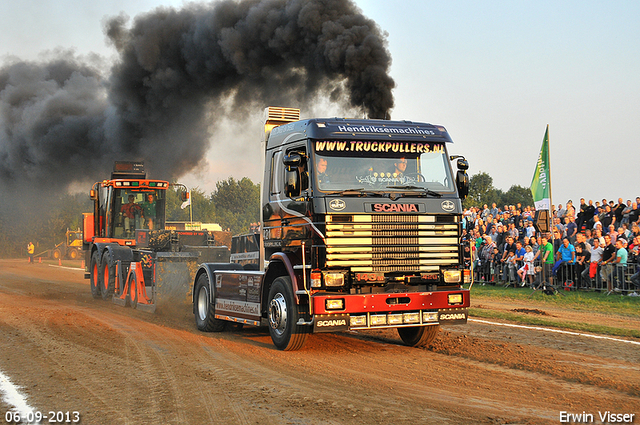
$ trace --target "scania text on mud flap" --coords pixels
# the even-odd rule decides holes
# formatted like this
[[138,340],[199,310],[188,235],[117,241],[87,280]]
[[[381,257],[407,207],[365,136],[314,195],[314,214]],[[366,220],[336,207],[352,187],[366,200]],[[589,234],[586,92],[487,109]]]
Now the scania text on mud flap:
[[[463,269],[463,254],[460,242],[462,227],[462,201],[468,192],[467,162],[461,157],[448,157],[447,146],[453,142],[444,127],[405,121],[359,120],[333,118],[299,120],[299,110],[287,108],[267,108],[264,145],[265,158],[261,200],[261,232],[249,235],[251,240],[235,246],[255,246],[252,256],[245,250],[232,250],[231,256],[244,264],[201,264],[194,281],[194,311],[197,327],[204,331],[221,331],[225,321],[267,326],[276,348],[293,351],[302,347],[309,333],[353,329],[397,328],[401,339],[409,346],[424,346],[434,339],[441,323],[466,323],[470,292],[462,286],[471,275]],[[458,171],[454,173],[450,162],[457,158]]]
[[190,314],[192,295],[192,283],[198,264],[204,261],[229,261],[229,251],[227,247],[216,247],[214,233],[205,231],[169,230],[164,229],[166,193],[170,185],[167,181],[147,179],[143,162],[116,162],[110,179],[95,183],[89,193],[94,205],[93,213],[84,213],[83,224],[82,245],[85,261],[85,278],[90,279],[91,292],[94,298],[112,299],[114,303],[154,312],[156,308],[174,311],[181,316]]

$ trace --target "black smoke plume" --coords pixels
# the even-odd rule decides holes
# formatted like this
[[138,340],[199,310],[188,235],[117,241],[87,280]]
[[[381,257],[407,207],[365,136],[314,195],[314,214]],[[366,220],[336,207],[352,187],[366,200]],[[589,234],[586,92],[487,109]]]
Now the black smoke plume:
[[96,181],[108,177],[114,160],[144,160],[152,177],[174,179],[200,166],[209,147],[210,130],[217,117],[238,117],[239,122],[247,112],[270,105],[306,107],[319,99],[331,99],[337,110],[358,109],[372,118],[385,118],[393,106],[393,81],[387,73],[391,62],[384,35],[375,22],[365,17],[351,0],[228,0],[209,4],[189,5],[182,9],[161,8],[135,18],[132,23],[123,15],[105,21],[105,34],[118,52],[118,59],[108,74],[67,51],[46,62],[27,62],[12,60],[0,68],[0,188],[5,196],[10,191],[38,188],[45,191],[66,190],[71,183]]

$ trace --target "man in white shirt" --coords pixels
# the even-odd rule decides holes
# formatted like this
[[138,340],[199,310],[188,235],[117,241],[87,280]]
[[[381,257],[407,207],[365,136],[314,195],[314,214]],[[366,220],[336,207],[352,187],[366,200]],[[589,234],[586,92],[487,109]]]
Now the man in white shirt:
[[598,279],[599,275],[598,271],[598,267],[602,260],[603,249],[600,245],[600,242],[598,238],[594,238],[593,242],[593,246],[591,248],[591,253],[590,266],[583,271],[581,275],[583,283],[588,287],[590,287],[592,282],[591,280],[594,276]]

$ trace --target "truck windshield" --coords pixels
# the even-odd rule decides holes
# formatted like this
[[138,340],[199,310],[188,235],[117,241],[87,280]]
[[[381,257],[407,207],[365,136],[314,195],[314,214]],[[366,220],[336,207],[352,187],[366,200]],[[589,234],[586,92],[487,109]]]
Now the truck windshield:
[[[381,190],[429,190],[440,193],[450,193],[456,190],[447,153],[443,144],[406,143],[402,142],[391,143],[385,142],[349,142],[315,142],[315,175],[317,186],[321,191],[338,191],[350,189]],[[391,152],[380,152],[376,149],[385,149],[389,144]],[[361,149],[357,150],[358,145],[353,143],[362,143]],[[396,144],[400,145],[395,153],[393,149]],[[333,149],[329,149],[330,143],[335,143]],[[337,150],[341,143],[343,150]],[[375,143],[375,150],[371,150]]]
[[136,229],[146,229],[155,230],[164,228],[164,212],[165,190],[153,189],[138,189],[129,188],[125,189],[116,189],[114,195],[114,206],[116,214],[114,234],[114,237],[132,237]]

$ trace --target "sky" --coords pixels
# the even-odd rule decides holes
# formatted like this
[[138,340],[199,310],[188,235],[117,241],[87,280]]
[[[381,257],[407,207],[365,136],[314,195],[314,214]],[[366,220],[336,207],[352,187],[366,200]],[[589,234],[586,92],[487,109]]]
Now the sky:
[[[576,205],[580,199],[633,199],[640,194],[637,171],[639,154],[637,124],[640,116],[640,1],[493,1],[489,2],[409,0],[386,2],[378,0],[356,0],[357,5],[385,31],[392,60],[390,75],[396,81],[391,119],[428,122],[445,126],[454,140],[449,153],[464,155],[470,164],[469,175],[485,172],[491,176],[495,187],[506,191],[513,185],[530,186],[545,130],[549,125],[552,196],[554,205],[571,199]],[[93,0],[23,0],[0,2],[0,61],[12,57],[35,61],[46,52],[61,48],[72,49],[79,55],[99,54],[107,63],[116,57],[114,48],[106,43],[103,28],[104,19],[124,13],[132,18],[161,6],[179,8],[185,3],[177,0],[112,0],[108,2]],[[239,179],[246,176],[257,182],[261,180],[259,144],[261,124],[258,110],[254,116],[249,116],[241,137],[255,141],[256,149],[235,147],[218,141],[224,134],[214,133],[208,155],[208,166],[184,176],[181,181],[192,187],[196,186],[208,193],[215,189],[215,183],[230,176]],[[334,116],[329,105],[323,105],[327,115]]]

